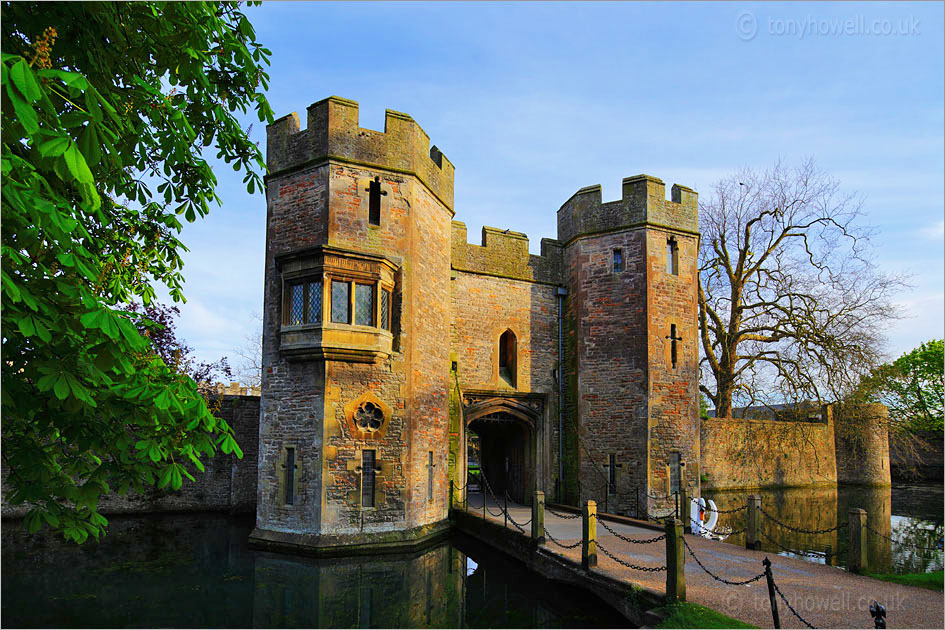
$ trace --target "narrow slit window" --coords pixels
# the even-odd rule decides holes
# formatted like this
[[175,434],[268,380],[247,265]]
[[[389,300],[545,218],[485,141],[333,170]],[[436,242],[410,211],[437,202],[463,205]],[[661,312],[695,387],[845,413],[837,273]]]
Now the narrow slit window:
[[678,275],[678,246],[676,241],[670,238],[667,242],[667,256],[666,265],[667,273],[673,275]]
[[368,190],[369,194],[369,223],[372,225],[380,225],[381,209],[381,197],[387,194],[381,188],[379,177],[375,177],[373,181],[370,182]]
[[514,334],[511,330],[507,330],[501,335],[499,343],[499,377],[513,387],[516,387],[516,339]]
[[434,469],[433,456],[433,452],[429,450],[428,455],[428,502],[433,502],[433,473]]
[[341,323],[346,324],[350,322],[350,283],[342,281],[332,281],[331,320],[334,323]]
[[623,271],[623,262],[622,249],[613,249],[613,272],[618,273]]
[[612,495],[616,495],[616,454],[609,454],[608,458],[609,458],[608,464],[609,472],[608,493]]
[[284,503],[287,505],[294,505],[294,499],[295,489],[294,485],[295,477],[295,447],[285,448],[285,492]]
[[355,284],[355,324],[365,326],[374,326],[375,309],[374,292],[374,285]]
[[680,491],[680,455],[678,452],[670,453],[670,492],[674,493]]
[[670,334],[669,338],[671,342],[670,348],[671,360],[671,365],[674,370],[677,366],[677,343],[682,338],[677,336],[677,329],[675,324],[671,324]]
[[391,329],[390,322],[390,314],[391,292],[386,290],[382,290],[381,297],[381,328],[388,331]]
[[375,450],[364,450],[362,453],[362,468],[361,472],[362,482],[362,490],[361,495],[362,503],[362,507],[369,508],[373,508],[375,504],[375,477],[376,473]]

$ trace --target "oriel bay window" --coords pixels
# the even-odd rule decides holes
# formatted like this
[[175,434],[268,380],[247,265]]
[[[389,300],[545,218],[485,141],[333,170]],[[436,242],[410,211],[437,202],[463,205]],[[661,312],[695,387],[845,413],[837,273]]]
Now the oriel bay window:
[[384,257],[325,246],[318,246],[299,253],[286,255],[277,259],[282,276],[283,290],[282,329],[280,333],[280,351],[291,357],[304,358],[332,358],[360,362],[373,362],[391,354],[393,345],[394,302],[398,264]]

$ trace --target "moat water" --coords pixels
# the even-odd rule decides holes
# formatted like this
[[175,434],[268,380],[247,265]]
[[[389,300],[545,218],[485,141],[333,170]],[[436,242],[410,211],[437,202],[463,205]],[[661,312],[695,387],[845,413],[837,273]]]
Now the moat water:
[[254,518],[189,514],[110,518],[109,534],[97,545],[94,541],[78,546],[47,535],[28,537],[17,521],[4,521],[2,540],[2,621],[4,627],[174,627],[301,627],[368,628],[374,627],[531,628],[628,627],[625,619],[591,593],[543,580],[515,562],[467,537],[455,535],[447,542],[411,555],[380,555],[350,558],[316,559],[249,550],[246,543]]
[[[867,512],[868,538],[868,571],[876,573],[914,573],[942,569],[944,556],[940,546],[945,529],[943,522],[943,502],[945,498],[942,484],[908,484],[896,483],[890,488],[873,488],[857,486],[841,486],[837,488],[801,488],[757,491],[705,492],[704,497],[713,499],[720,510],[732,509],[745,504],[747,494],[761,494],[763,509],[784,524],[807,530],[826,530],[848,522],[849,508],[861,508]],[[813,562],[827,562],[826,550],[830,552],[831,564],[843,567],[847,564],[848,541],[847,529],[813,534],[793,531],[762,516],[762,549],[782,555],[800,555],[794,552],[811,552],[805,558]],[[721,515],[715,529],[728,528],[734,531],[744,528],[745,511]],[[738,534],[725,539],[728,543],[745,545],[745,534]]]

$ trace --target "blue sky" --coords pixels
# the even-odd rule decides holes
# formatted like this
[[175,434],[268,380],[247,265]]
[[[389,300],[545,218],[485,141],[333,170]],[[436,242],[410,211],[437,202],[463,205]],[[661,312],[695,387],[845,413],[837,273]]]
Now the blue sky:
[[[810,155],[848,191],[863,195],[866,223],[876,227],[875,255],[883,271],[913,273],[912,288],[898,296],[910,317],[891,326],[887,351],[894,357],[944,332],[943,119],[943,4],[931,4],[477,3],[268,3],[246,9],[261,42],[273,51],[269,99],[277,117],[296,111],[332,94],[359,101],[361,126],[382,131],[385,108],[409,113],[456,166],[455,211],[476,243],[482,224],[525,232],[536,254],[542,237],[556,237],[555,211],[580,187],[601,183],[605,201],[619,198],[621,178],[644,172],[695,189],[706,198],[717,180],[743,167],[765,169],[779,159],[794,165]],[[261,312],[266,209],[263,195],[249,195],[227,164],[216,165],[224,205],[184,229],[186,286],[179,332],[205,361],[227,355],[236,363],[236,350],[257,325],[252,314]],[[251,135],[265,148],[265,128],[257,121]]]

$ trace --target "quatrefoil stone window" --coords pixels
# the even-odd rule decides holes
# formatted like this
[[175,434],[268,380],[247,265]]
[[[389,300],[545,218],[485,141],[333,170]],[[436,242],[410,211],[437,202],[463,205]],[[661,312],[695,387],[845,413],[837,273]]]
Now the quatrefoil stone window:
[[371,392],[365,392],[361,396],[345,405],[344,410],[347,426],[352,438],[360,440],[380,440],[386,432],[391,416],[391,408]]

